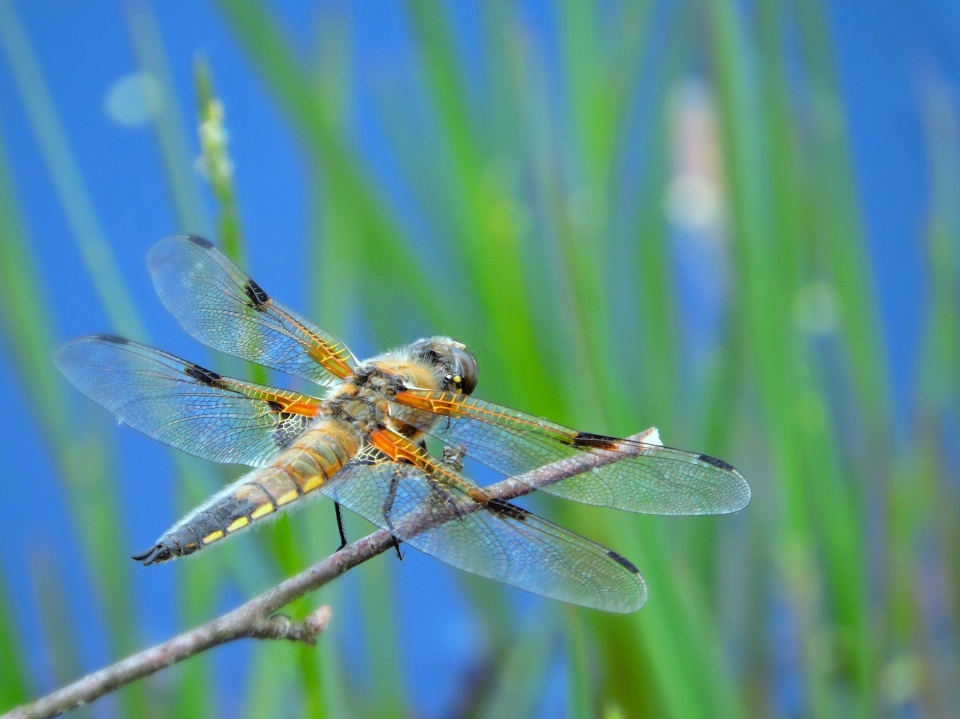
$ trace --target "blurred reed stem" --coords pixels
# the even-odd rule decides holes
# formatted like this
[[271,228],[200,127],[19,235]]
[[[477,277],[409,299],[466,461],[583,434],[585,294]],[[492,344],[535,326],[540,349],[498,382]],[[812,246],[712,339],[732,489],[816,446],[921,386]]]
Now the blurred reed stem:
[[180,232],[208,236],[210,223],[205,210],[185,124],[185,116],[180,107],[156,19],[147,0],[128,0],[123,6],[133,47],[142,70],[157,81],[162,89],[162,101],[159,113],[153,124]]
[[12,0],[0,0],[0,42],[14,77],[21,100],[28,116],[65,214],[104,308],[117,332],[133,339],[142,340],[144,331],[134,312],[130,294],[113,258],[113,254],[95,212],[80,170],[56,110],[37,59],[30,45],[28,36],[15,10]]
[[0,570],[0,712],[28,701],[31,692],[26,679],[27,668],[24,659],[26,655],[19,635],[18,624],[7,597],[7,591],[2,580],[4,574]]
[[[123,535],[117,504],[114,479],[107,464],[107,451],[97,433],[79,430],[83,425],[63,402],[68,393],[52,362],[55,344],[52,335],[53,323],[47,308],[46,297],[20,218],[2,142],[0,137],[0,279],[5,289],[5,300],[0,305],[3,336],[21,384],[27,391],[27,404],[32,408],[42,436],[49,444],[75,520],[78,526],[84,556],[91,572],[97,600],[108,630],[112,653],[116,656],[127,655],[137,646],[137,630],[131,610],[127,562],[117,550],[117,537]],[[132,685],[121,692],[127,711],[147,717],[143,686]]]

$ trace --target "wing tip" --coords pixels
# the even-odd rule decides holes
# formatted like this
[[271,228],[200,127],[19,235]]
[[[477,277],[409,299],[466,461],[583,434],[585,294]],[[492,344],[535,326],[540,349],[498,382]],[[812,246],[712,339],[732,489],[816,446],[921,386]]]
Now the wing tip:
[[750,503],[752,499],[752,491],[749,485],[741,474],[731,467],[731,475],[735,479],[735,483],[720,487],[717,492],[717,497],[723,499],[722,506],[722,510],[709,512],[717,515],[733,514],[739,512],[746,508]]
[[[619,614],[631,614],[636,612],[643,608],[647,601],[648,597],[646,581],[635,567],[632,568],[634,572],[630,578],[634,580],[633,595],[625,601],[620,601],[612,606],[604,606],[602,605],[595,607],[603,611]],[[623,560],[632,566],[634,566],[627,560]],[[611,555],[616,553],[610,552]]]
[[627,558],[612,550],[606,549],[607,555],[630,573],[629,578],[631,582],[633,591],[631,597],[625,601],[617,601],[614,606],[597,606],[596,608],[609,612],[620,614],[630,614],[638,611],[645,606],[647,599],[647,589],[646,582],[637,567]]
[[[175,263],[183,260],[176,257],[177,248],[189,248],[193,246],[204,251],[219,251],[213,243],[201,236],[186,234],[169,236],[157,242],[147,252],[147,265],[152,275],[156,276],[163,271],[163,267],[173,260]],[[175,253],[170,256],[170,252]]]
[[131,340],[119,336],[108,334],[96,334],[81,337],[68,341],[58,347],[53,354],[53,362],[60,372],[69,377],[71,372],[75,367],[74,360],[78,358],[74,353],[80,351],[84,346],[103,342],[120,345],[127,344],[133,344]]
[[733,485],[723,487],[724,493],[730,497],[730,502],[722,514],[728,514],[741,511],[749,505],[752,498],[752,491],[746,480],[736,468],[725,461],[707,454],[699,454],[697,458],[703,462],[730,474],[735,481]]

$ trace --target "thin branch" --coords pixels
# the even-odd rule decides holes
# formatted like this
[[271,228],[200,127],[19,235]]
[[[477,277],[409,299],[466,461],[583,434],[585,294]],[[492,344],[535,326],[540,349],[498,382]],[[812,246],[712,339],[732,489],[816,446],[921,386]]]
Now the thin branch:
[[[129,657],[26,705],[12,709],[0,719],[46,719],[90,702],[125,685],[218,645],[244,638],[298,641],[313,645],[326,627],[331,615],[330,607],[322,606],[304,620],[296,622],[275,613],[282,607],[331,581],[350,569],[393,547],[395,540],[388,531],[379,530],[355,542],[230,612],[156,646]],[[628,439],[632,442],[648,444],[628,444],[619,452],[599,451],[565,459],[486,487],[489,495],[502,500],[511,500],[588,470],[614,462],[632,454],[644,454],[646,446],[660,444],[655,428],[651,428]],[[425,511],[420,526],[421,531],[452,517],[431,517]]]

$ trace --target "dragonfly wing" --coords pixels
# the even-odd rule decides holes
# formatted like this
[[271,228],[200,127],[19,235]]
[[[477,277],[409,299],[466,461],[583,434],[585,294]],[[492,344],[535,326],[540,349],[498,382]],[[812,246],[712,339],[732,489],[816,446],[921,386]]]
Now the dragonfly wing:
[[272,298],[223,253],[208,241],[192,236],[174,236],[157,243],[149,252],[148,262],[156,289],[163,303],[188,333],[200,342],[225,353],[324,385],[348,375],[356,365],[356,360],[344,344]]
[[646,589],[642,577],[630,562],[618,554],[507,502],[490,498],[468,480],[437,464],[427,455],[418,456],[417,464],[401,463],[370,444],[320,489],[323,493],[417,549],[454,567],[556,600],[612,612],[625,613],[638,610],[646,600]]
[[423,390],[407,390],[397,395],[396,400],[402,405],[429,410],[441,416],[429,433],[450,446],[465,446],[469,455],[507,476],[519,475],[549,463],[590,453],[611,455],[613,461],[543,488],[545,492],[578,502],[638,512],[666,515],[697,515],[730,513],[741,509],[749,503],[751,493],[746,481],[732,466],[713,457],[657,445],[585,433],[534,416],[461,394]]
[[319,409],[319,401],[307,396],[230,379],[164,352],[117,337],[95,336],[68,342],[57,351],[55,359],[57,366],[75,386],[91,399],[112,412],[120,421],[153,438],[191,454],[218,462],[262,466],[305,431]]

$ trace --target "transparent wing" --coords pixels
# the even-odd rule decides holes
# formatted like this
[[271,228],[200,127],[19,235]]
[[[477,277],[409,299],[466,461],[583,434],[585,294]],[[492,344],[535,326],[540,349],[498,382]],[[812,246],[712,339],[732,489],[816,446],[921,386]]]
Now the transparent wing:
[[193,455],[218,462],[263,466],[304,431],[319,409],[319,401],[310,397],[227,378],[169,354],[118,337],[94,336],[79,339],[66,344],[57,351],[55,361],[62,373],[84,394],[113,413],[120,421],[153,438]]
[[712,457],[666,447],[580,432],[540,418],[462,394],[422,390],[408,390],[395,396],[401,405],[432,411],[442,417],[429,433],[450,446],[465,446],[469,455],[507,476],[519,475],[551,462],[588,453],[612,453],[621,459],[545,487],[541,490],[573,501],[637,512],[666,515],[691,515],[722,514],[740,510],[750,502],[751,492],[744,478],[729,464]]
[[638,610],[646,600],[646,587],[636,568],[622,556],[505,501],[492,499],[465,478],[440,465],[405,438],[382,431],[371,436],[373,442],[319,490],[326,495],[419,550],[463,570],[557,600],[611,612],[626,613]]
[[206,240],[192,236],[174,236],[157,243],[148,253],[148,263],[156,289],[163,303],[188,333],[200,342],[225,353],[324,385],[350,374],[357,361],[343,343],[268,296],[264,290],[218,249]]

